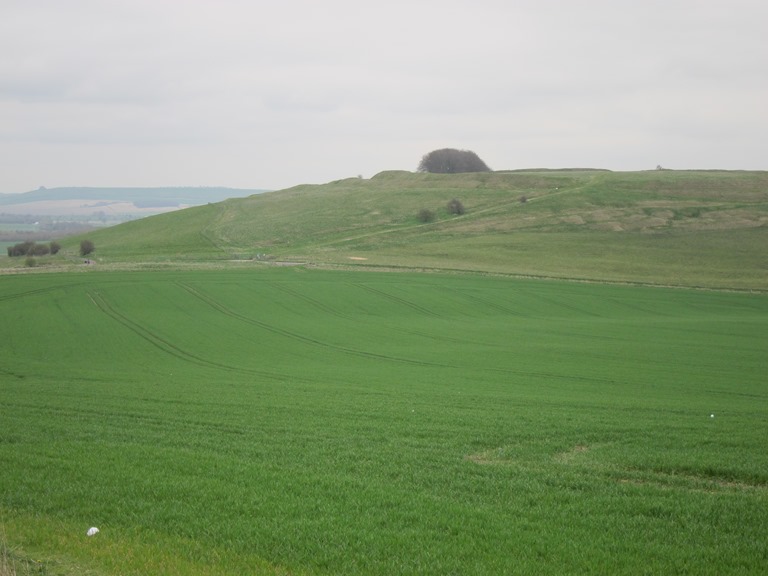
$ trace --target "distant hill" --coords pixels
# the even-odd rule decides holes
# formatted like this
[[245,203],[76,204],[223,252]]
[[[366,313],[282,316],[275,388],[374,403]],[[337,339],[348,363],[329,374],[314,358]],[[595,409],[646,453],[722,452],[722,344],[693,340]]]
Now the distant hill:
[[[768,289],[768,171],[675,171],[615,172],[596,170],[543,170],[449,175],[388,171],[368,179],[352,178],[321,185],[306,185],[187,209],[130,222],[89,234],[97,246],[97,256],[104,262],[170,262],[252,260],[304,262],[327,266],[355,266],[450,270],[549,277],[696,286]],[[448,202],[457,198],[466,210],[461,216],[449,213]],[[423,208],[433,212],[435,219],[426,223],[418,217]]]
[[121,215],[144,216],[192,206],[221,201],[228,198],[241,197],[264,192],[260,189],[240,189],[220,187],[165,187],[143,188],[115,187],[102,188],[90,187],[70,187],[48,188],[42,187],[36,190],[20,194],[0,194],[0,212],[8,214],[33,214],[51,216],[63,216],[88,215],[101,212],[114,217]]

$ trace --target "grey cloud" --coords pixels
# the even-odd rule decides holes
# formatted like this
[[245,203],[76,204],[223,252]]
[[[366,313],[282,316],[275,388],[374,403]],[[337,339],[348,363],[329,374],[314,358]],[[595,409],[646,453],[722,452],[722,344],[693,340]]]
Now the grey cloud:
[[[0,50],[13,56],[0,60],[0,157],[14,159],[3,168],[0,191],[20,191],[65,175],[71,184],[130,184],[189,183],[278,187],[394,168],[412,169],[428,148],[447,145],[476,149],[493,167],[587,165],[629,170],[672,159],[689,167],[761,167],[768,95],[768,41],[761,27],[768,18],[768,5],[750,0],[684,0],[636,2],[629,0],[518,0],[404,0],[375,4],[349,0],[223,1],[156,2],[137,0],[55,2],[8,0],[0,26]],[[126,153],[145,165],[139,176],[120,156]]]

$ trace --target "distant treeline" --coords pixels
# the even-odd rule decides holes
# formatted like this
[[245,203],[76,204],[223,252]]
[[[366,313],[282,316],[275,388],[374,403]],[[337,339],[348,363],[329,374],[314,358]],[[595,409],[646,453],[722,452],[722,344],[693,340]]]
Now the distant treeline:
[[154,208],[175,207],[179,207],[180,203],[176,200],[164,199],[157,200],[135,200],[134,205],[138,208]]
[[165,202],[164,206],[184,204],[189,205],[198,205],[221,201],[229,198],[249,196],[267,191],[263,189],[244,189],[220,187],[164,187],[144,188],[122,187],[97,188],[87,187],[72,187],[50,188],[41,187],[37,190],[19,194],[0,194],[0,205],[47,201],[55,201],[71,199],[113,201],[141,203],[148,202]]
[[28,231],[7,231],[3,232],[0,232],[0,242],[14,242],[37,241],[37,242],[50,240],[53,236],[50,232]]
[[10,230],[0,231],[0,242],[42,242],[51,240],[54,237],[61,238],[77,234],[81,234],[89,232],[95,229],[95,227],[82,223],[72,222],[60,223],[54,226],[46,227],[40,226],[38,230]]
[[16,214],[0,213],[0,223],[9,224],[34,224],[40,222],[40,218],[30,214]]
[[49,215],[0,213],[0,224],[12,224],[37,225],[40,230],[60,230],[79,229],[83,227],[83,218],[98,217],[100,213],[94,213],[90,216],[70,217],[63,219],[65,217],[59,216],[53,217]]

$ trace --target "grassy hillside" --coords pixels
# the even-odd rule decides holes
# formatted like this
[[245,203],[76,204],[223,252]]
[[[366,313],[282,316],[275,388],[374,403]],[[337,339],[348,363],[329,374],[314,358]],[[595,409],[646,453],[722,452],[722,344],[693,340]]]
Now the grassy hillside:
[[[662,171],[623,173],[592,170],[536,171],[448,175],[384,172],[370,179],[347,179],[323,185],[306,185],[184,210],[121,225],[92,235],[101,262],[257,259],[306,261],[320,264],[450,269],[566,278],[758,289],[768,286],[768,172]],[[459,216],[449,215],[446,205],[453,197],[460,200],[467,212]],[[424,207],[437,213],[435,222],[423,223],[416,216]]]

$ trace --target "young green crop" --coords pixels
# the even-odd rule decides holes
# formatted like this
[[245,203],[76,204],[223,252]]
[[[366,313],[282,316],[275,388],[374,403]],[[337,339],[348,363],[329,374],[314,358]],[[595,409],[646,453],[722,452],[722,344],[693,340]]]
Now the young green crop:
[[[322,271],[286,268],[242,271],[56,274],[6,276],[0,284],[0,395],[0,520],[10,547],[65,572],[112,574],[367,574],[759,573],[768,570],[765,511],[768,500],[766,357],[768,298],[759,295],[454,276]],[[101,529],[95,537],[85,536],[91,525]]]

